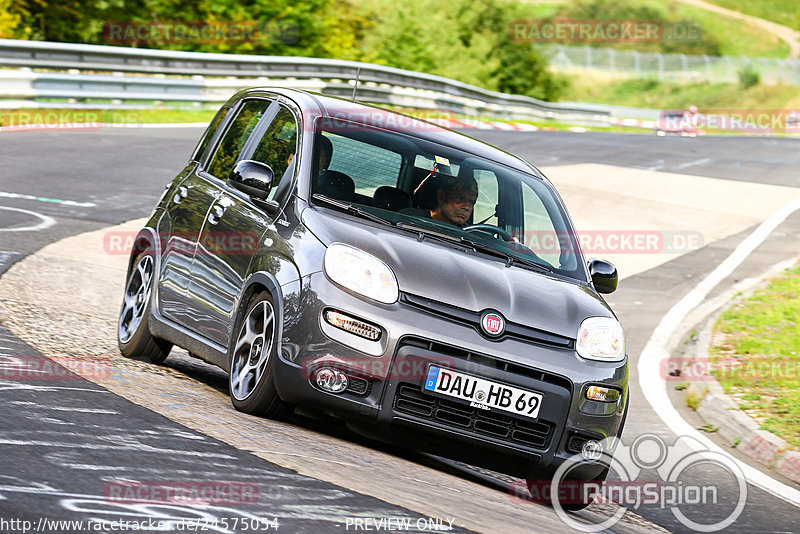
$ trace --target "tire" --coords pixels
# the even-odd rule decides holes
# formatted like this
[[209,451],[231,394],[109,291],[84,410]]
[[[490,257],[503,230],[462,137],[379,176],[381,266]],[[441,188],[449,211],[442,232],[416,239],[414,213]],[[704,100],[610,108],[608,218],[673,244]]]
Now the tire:
[[[594,478],[590,480],[567,480],[561,481],[565,488],[565,494],[570,495],[583,495],[583,484],[603,485],[609,473],[609,467],[607,466]],[[565,511],[578,511],[586,508],[593,502],[596,492],[593,492],[590,500],[582,502],[571,501],[563,503],[559,503]],[[526,482],[531,496],[543,494],[541,480],[528,479]],[[627,417],[629,405],[629,396],[628,396],[620,425],[616,437],[621,438]],[[533,498],[534,502],[551,506],[553,505],[552,500],[540,499]]]
[[277,327],[273,301],[269,292],[261,292],[252,297],[237,322],[236,334],[230,345],[228,356],[230,364],[229,381],[229,388],[232,404],[239,411],[250,414],[278,419],[288,416],[292,411],[292,407],[280,399],[274,384],[274,368],[277,355]]
[[152,336],[149,329],[149,317],[155,264],[152,251],[148,250],[135,257],[132,269],[127,281],[122,305],[119,316],[117,333],[119,350],[123,356],[133,359],[159,364],[164,361],[172,348],[172,344],[164,340]]
[[[597,492],[591,493],[591,498],[587,500],[583,500],[584,492],[584,485],[589,484],[595,484],[602,485],[605,480],[609,470],[606,468],[595,478],[591,480],[562,480],[559,485],[561,498],[566,497],[566,502],[559,502],[562,509],[566,511],[579,511],[591,505]],[[551,480],[544,478],[540,480],[527,479],[526,482],[531,497],[531,501],[541,505],[554,506],[551,496],[549,488]]]

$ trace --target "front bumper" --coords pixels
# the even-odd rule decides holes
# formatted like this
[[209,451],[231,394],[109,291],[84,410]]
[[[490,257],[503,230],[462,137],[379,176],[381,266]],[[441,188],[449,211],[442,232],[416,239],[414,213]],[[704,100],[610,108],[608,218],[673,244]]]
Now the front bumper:
[[[491,341],[466,321],[404,301],[385,306],[351,294],[330,282],[322,272],[304,278],[301,294],[286,295],[283,338],[276,373],[276,387],[283,400],[343,417],[356,430],[368,436],[482,466],[517,476],[530,477],[555,471],[562,461],[579,452],[586,439],[602,439],[619,434],[627,395],[627,362],[589,362],[578,357],[574,348],[507,338]],[[430,363],[544,395],[537,420],[502,411],[473,408],[465,402],[432,394],[422,389]],[[334,309],[368,321],[382,329],[382,337],[377,342],[367,341],[326,324],[321,317],[325,309]],[[325,393],[312,382],[314,370],[326,365],[346,371],[354,387],[340,394]],[[616,403],[601,403],[584,399],[585,388],[592,384],[618,388],[622,394]],[[587,479],[599,473],[587,473]]]

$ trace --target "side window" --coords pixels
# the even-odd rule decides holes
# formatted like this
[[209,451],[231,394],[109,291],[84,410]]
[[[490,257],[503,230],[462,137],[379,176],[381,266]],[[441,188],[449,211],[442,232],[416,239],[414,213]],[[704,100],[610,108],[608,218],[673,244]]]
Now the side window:
[[260,141],[253,154],[252,159],[265,163],[271,167],[274,173],[274,182],[269,198],[273,200],[278,190],[278,185],[284,180],[291,179],[288,175],[294,167],[290,165],[296,153],[297,133],[297,125],[293,115],[286,107],[281,107]]
[[495,213],[498,202],[498,183],[496,175],[491,171],[487,170],[475,169],[474,176],[478,184],[479,195],[475,205],[473,219],[474,223],[478,223],[485,220],[485,224],[498,225],[498,219]]
[[559,238],[559,234],[554,226],[552,220],[539,196],[528,184],[521,182],[524,215],[524,234],[522,242],[540,257],[552,265],[558,267],[561,263],[561,248]]
[[227,179],[236,161],[248,138],[259,121],[270,105],[272,101],[264,100],[251,100],[245,102],[224,135],[207,171],[214,176],[223,180]]
[[192,157],[192,160],[196,161],[200,160],[208,145],[225,116],[230,109],[227,106],[220,109],[212,120],[205,132]]

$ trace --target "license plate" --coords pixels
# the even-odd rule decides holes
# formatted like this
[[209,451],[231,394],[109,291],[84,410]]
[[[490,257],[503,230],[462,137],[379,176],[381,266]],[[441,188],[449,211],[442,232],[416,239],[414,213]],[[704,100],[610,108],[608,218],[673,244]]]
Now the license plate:
[[455,371],[430,365],[423,388],[429,391],[470,402],[470,406],[485,410],[497,409],[530,418],[537,418],[544,397],[540,394]]

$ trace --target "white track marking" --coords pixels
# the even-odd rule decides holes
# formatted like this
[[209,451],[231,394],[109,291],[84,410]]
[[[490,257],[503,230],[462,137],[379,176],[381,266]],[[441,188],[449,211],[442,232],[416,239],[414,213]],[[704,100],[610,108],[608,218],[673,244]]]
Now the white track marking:
[[11,232],[34,231],[42,230],[50,227],[56,224],[56,220],[51,217],[32,211],[19,208],[15,208],[4,206],[0,206],[0,210],[14,211],[27,214],[38,218],[42,221],[36,225],[17,228],[0,228],[0,232]]
[[79,207],[93,207],[97,204],[89,202],[79,202],[70,200],[56,199],[25,194],[0,191],[0,197],[9,198],[28,200],[33,200],[43,202]]
[[690,167],[699,165],[703,165],[712,161],[710,157],[691,161],[683,163],[674,167],[673,170],[681,170]]
[[[669,310],[654,331],[639,359],[638,368],[640,386],[652,408],[676,435],[692,436],[712,451],[731,456],[710,440],[681,417],[668,398],[666,380],[660,375],[659,366],[662,360],[670,356],[667,347],[670,339],[686,316],[703,301],[710,291],[735,270],[769,235],[785,219],[800,208],[800,198],[797,198],[777,211],[760,225],[720,264],[696,286]],[[743,471],[748,481],[779,498],[796,506],[800,506],[800,491],[778,481],[737,459],[730,457]]]

